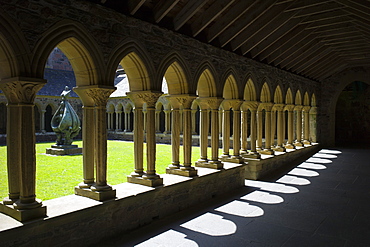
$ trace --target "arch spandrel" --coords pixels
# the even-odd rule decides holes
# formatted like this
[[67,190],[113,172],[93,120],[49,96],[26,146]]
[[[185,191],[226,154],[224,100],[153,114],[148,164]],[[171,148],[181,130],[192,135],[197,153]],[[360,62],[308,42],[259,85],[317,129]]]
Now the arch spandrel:
[[235,78],[231,73],[226,79],[224,86],[223,93],[223,98],[226,99],[237,99],[238,97],[238,91],[237,84]]

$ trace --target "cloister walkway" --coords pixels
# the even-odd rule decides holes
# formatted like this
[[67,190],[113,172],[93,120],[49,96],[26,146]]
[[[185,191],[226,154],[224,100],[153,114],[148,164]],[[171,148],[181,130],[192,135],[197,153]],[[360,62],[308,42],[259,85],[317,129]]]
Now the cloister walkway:
[[246,186],[232,194],[221,198],[216,198],[200,205],[162,219],[128,234],[112,238],[98,245],[115,247],[132,246],[148,247],[163,246],[213,246],[327,246],[357,246],[370,246],[370,213],[369,209],[370,201],[370,149],[336,148],[334,149],[323,149],[303,163],[269,181],[256,181],[246,180]]

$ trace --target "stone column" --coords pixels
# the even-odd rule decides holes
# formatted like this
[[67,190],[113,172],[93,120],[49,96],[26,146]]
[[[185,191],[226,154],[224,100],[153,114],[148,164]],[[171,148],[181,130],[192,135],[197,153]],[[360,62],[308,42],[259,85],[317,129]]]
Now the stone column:
[[171,110],[164,110],[165,116],[165,129],[164,134],[170,134],[171,132],[170,128],[171,124]]
[[206,163],[196,163],[196,166],[200,166],[209,168],[218,169],[222,169],[223,167],[223,163],[218,159],[219,145],[219,111],[218,109],[222,100],[223,99],[219,98],[213,97],[215,98],[206,98],[207,104],[209,105],[211,113],[212,128],[211,129],[211,156],[212,154],[211,160],[210,160]]
[[237,101],[233,103],[233,153],[232,157],[228,160],[229,162],[238,163],[243,163],[243,159],[240,155],[240,143],[241,123],[241,114],[240,107],[241,101]]
[[288,111],[288,140],[285,146],[286,149],[295,149],[295,146],[293,144],[293,113],[294,105],[286,105],[284,109]]
[[304,128],[304,137],[303,144],[305,145],[309,145],[312,143],[309,140],[309,135],[310,137],[309,130],[309,116],[310,106],[305,106],[303,109]]
[[147,124],[146,126],[147,120],[147,110],[145,109],[143,109],[143,117],[144,121],[143,119],[144,123],[144,127],[143,125],[144,129],[143,127],[144,132],[145,134],[147,130],[146,129],[146,128]]
[[297,138],[294,144],[296,146],[303,146],[302,139],[301,141],[302,135],[302,106],[298,105],[293,109],[296,111],[296,138]]
[[264,150],[260,151],[261,154],[272,155],[274,154],[274,152],[271,148],[271,109],[272,105],[266,105],[265,108],[265,146]]
[[226,159],[230,157],[229,153],[230,143],[230,109],[224,109],[223,112],[222,131],[222,138],[223,154],[221,157],[222,160]]
[[[153,124],[155,121],[155,105],[158,99],[163,93],[159,93],[148,91],[141,91],[139,92],[130,92],[128,95],[133,101],[135,105],[142,105],[146,102],[146,108],[147,112],[145,125],[146,125],[147,161],[147,168],[146,172],[141,176],[132,176],[132,175],[128,177],[128,182],[140,184],[148,186],[155,187],[163,184],[163,180],[156,172],[156,168],[155,164],[156,158],[156,154],[155,125]],[[134,135],[136,135],[137,125],[135,122],[135,131]],[[137,150],[141,153],[137,155],[142,155],[143,151],[141,150]]]
[[45,130],[45,116],[46,110],[44,109],[42,110],[41,111],[41,132],[43,133],[47,132]]
[[277,131],[277,127],[276,110],[272,110],[271,113],[271,138],[270,147],[274,147],[275,145],[275,136]]
[[200,131],[199,135],[200,153],[200,159],[196,162],[196,166],[200,166],[202,162],[203,163],[207,163],[208,161],[207,153],[208,143],[209,122],[208,111],[208,105],[206,101],[207,100],[202,99],[200,101],[199,99],[200,113]]
[[117,111],[115,112],[116,114],[116,131],[120,131],[121,129],[121,115],[122,111]]
[[180,105],[177,99],[174,97],[167,96],[168,100],[170,101],[173,108],[172,111],[172,126],[171,137],[172,157],[172,162],[168,167],[166,170],[167,175],[168,174],[172,174],[174,172],[171,170],[179,169],[180,167],[180,160],[179,156],[180,146]]
[[257,138],[256,145],[257,143],[256,150],[258,151],[262,150],[262,133],[263,123],[262,110],[257,110],[256,114],[257,120]]
[[253,109],[250,109],[251,113],[250,133],[250,141],[251,149],[247,157],[252,158],[259,158],[260,156],[260,155],[257,151],[256,143],[257,135],[257,126],[256,122],[257,110]]
[[248,111],[246,110],[242,110],[241,116],[242,120],[241,131],[241,153],[242,155],[247,154],[248,150]]
[[36,183],[36,167],[35,144],[35,132],[34,101],[37,91],[40,90],[45,83],[45,80],[36,78],[24,78],[16,77],[0,81],[0,88],[4,93],[8,101],[7,118],[7,157],[9,196],[0,203],[0,212],[7,214],[21,222],[37,218],[42,218],[46,216],[46,207],[42,205],[41,201],[36,199],[35,191]]
[[[84,160],[84,169],[88,177],[84,177],[84,183],[78,187],[75,187],[75,193],[79,195],[88,197],[99,201],[103,201],[115,198],[116,192],[111,186],[107,184],[107,144],[106,111],[106,106],[110,95],[114,92],[115,88],[113,87],[97,85],[88,86],[78,87],[74,89],[81,99],[84,105],[84,112],[86,119],[84,119],[84,125],[85,129],[83,133],[84,137],[84,156],[94,155],[95,176],[96,175],[95,183],[90,186],[90,182],[93,178],[91,172],[91,163],[85,164],[88,160],[91,162],[92,158]],[[91,150],[91,146],[85,147],[88,142],[95,147]],[[94,108],[94,115],[92,118],[92,105]],[[85,153],[85,149],[90,149],[90,153]],[[93,135],[94,140],[91,139]]]
[[191,110],[192,120],[192,134],[195,135],[199,133],[196,133],[196,115],[197,109],[194,110],[194,109]]
[[155,109],[155,132],[157,133],[161,133],[160,130],[160,117],[161,109],[157,110],[159,109]]
[[274,149],[272,150],[283,152],[285,151],[285,148],[283,146],[283,138],[284,134],[283,127],[284,129],[283,119],[284,121],[283,114],[283,109],[284,105],[283,104],[279,105],[281,104],[274,106],[277,112],[277,143]]
[[310,136],[310,140],[314,143],[318,142],[317,141],[316,134],[316,123],[317,111],[317,107],[311,107],[310,111],[309,112],[309,116],[310,128],[309,132]]

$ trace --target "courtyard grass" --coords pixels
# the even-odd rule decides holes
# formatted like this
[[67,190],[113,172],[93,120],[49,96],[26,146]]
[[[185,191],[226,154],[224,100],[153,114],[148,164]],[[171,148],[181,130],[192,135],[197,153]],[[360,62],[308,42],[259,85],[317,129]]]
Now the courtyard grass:
[[[45,150],[50,147],[53,143],[38,143],[36,146],[36,194],[38,199],[46,200],[56,198],[74,193],[74,187],[80,183],[83,178],[82,159],[82,155],[70,156],[53,156],[45,155]],[[127,181],[127,177],[134,169],[134,146],[133,142],[119,141],[108,141],[107,176],[107,180],[110,185],[120,184]],[[171,145],[157,144],[156,157],[156,168],[158,174],[164,174],[166,167],[172,162],[172,156]],[[0,146],[0,200],[7,196],[8,191],[7,176],[6,153],[6,146]],[[192,163],[199,159],[200,155],[199,147],[192,147]],[[181,145],[180,150],[180,162],[183,163],[183,154]],[[144,167],[146,163],[145,143],[144,145]],[[81,147],[83,142],[77,141],[73,143]],[[210,147],[207,154],[210,155]]]

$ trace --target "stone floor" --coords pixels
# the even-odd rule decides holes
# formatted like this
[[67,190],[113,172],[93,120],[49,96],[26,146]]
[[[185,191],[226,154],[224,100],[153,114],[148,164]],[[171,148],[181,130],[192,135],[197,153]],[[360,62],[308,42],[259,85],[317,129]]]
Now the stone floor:
[[246,187],[222,198],[217,198],[169,217],[158,220],[147,226],[127,234],[108,239],[95,246],[108,246],[112,247],[127,246],[153,247],[158,246],[182,246],[186,247],[199,246],[288,246],[297,247],[310,246],[336,246],[370,246],[370,149],[359,149],[337,148],[335,149],[323,149],[305,162],[275,178],[267,181],[259,181],[245,180]]

